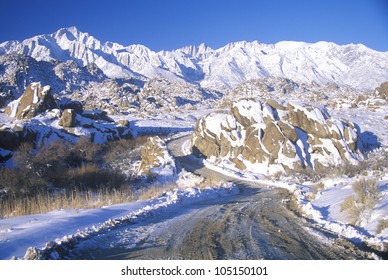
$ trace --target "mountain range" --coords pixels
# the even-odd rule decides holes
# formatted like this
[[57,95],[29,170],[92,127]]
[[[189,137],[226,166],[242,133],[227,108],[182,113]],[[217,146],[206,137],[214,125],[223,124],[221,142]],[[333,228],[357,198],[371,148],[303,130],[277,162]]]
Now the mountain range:
[[271,77],[285,77],[300,83],[308,83],[315,82],[319,84],[334,83],[340,86],[350,86],[358,89],[369,90],[374,89],[382,82],[388,80],[388,52],[378,52],[360,44],[339,45],[329,42],[308,43],[285,41],[274,44],[264,44],[256,41],[250,42],[243,41],[232,43],[218,49],[213,49],[203,44],[196,46],[189,46],[170,51],[163,51],[155,52],[142,45],[134,45],[124,46],[120,44],[111,42],[102,42],[87,33],[80,31],[75,27],[61,29],[52,34],[40,35],[21,41],[8,41],[0,44],[0,55],[11,54],[21,54],[30,56],[39,61],[59,61],[63,62],[74,59],[81,68],[94,63],[108,78],[126,78],[130,77],[141,78],[164,78],[174,81],[184,81],[198,84],[203,87],[219,89],[233,87],[243,82],[253,79]]

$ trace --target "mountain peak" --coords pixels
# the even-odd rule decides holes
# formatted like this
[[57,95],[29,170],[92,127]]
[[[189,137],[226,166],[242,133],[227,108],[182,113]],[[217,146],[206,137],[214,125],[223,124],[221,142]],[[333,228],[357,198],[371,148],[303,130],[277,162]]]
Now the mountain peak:
[[76,35],[79,31],[77,27],[75,26],[70,26],[72,27],[64,28],[64,29],[68,31],[69,32],[70,32],[74,35]]
[[232,87],[251,79],[270,77],[282,77],[305,83],[317,82],[318,84],[335,83],[342,86],[350,86],[361,89],[373,89],[383,82],[388,80],[388,52],[378,52],[359,44],[355,45],[338,45],[328,42],[309,43],[285,41],[269,45],[255,41],[251,42],[243,41],[234,42],[215,50],[204,44],[187,46],[176,50],[155,52],[143,45],[130,45],[125,47],[113,42],[107,42],[103,44],[97,39],[87,33],[82,32],[75,26],[61,28],[55,33],[38,36],[19,42],[5,42],[0,45],[0,55],[11,53],[25,54],[39,60],[47,60],[56,59],[61,61],[74,60],[81,66],[94,63],[109,77],[123,77],[137,75],[153,78],[181,79],[186,81],[199,83],[203,86],[213,88]]
[[78,38],[79,36],[80,31],[78,30],[76,26],[70,26],[72,27],[62,28],[58,30],[58,31],[54,33],[55,35],[53,36],[58,37],[60,37],[66,34],[71,34],[73,38]]
[[206,57],[207,54],[213,51],[213,49],[208,46],[204,43],[199,44],[201,45],[190,45],[179,49],[178,51],[180,51],[192,57]]

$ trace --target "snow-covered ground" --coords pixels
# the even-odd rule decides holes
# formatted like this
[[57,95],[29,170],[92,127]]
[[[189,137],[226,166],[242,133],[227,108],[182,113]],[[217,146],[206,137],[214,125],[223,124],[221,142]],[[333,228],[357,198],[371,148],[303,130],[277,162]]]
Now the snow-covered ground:
[[[369,214],[366,220],[363,221],[361,225],[356,227],[349,225],[350,221],[345,212],[340,212],[340,204],[348,197],[354,195],[352,185],[356,180],[355,178],[341,177],[333,179],[328,179],[320,181],[325,185],[324,189],[318,192],[314,199],[309,198],[313,192],[313,188],[316,183],[310,182],[305,182],[301,184],[292,183],[286,180],[269,180],[260,174],[248,173],[243,173],[231,165],[226,168],[227,164],[221,167],[210,161],[205,161],[205,165],[209,168],[215,171],[240,180],[246,180],[264,185],[281,188],[286,188],[295,195],[298,204],[301,208],[305,216],[312,219],[321,226],[344,237],[349,239],[356,243],[364,242],[380,250],[387,249],[388,237],[388,228],[379,233],[377,231],[377,226],[379,221],[388,219],[388,174],[378,180],[381,197],[379,201]],[[374,176],[368,176],[369,180]]]
[[[162,197],[151,200],[134,202],[108,206],[97,209],[58,210],[48,213],[4,219],[0,219],[0,259],[23,258],[26,251],[29,247],[43,248],[47,242],[52,245],[52,241],[57,244],[87,236],[91,234],[96,234],[111,227],[123,222],[133,223],[145,218],[149,215],[155,215],[161,211],[169,211],[175,207],[181,207],[185,204],[235,193],[239,191],[231,185],[206,189],[206,190],[196,188],[199,179],[191,173],[184,172],[169,183],[178,185],[176,189],[167,193]],[[180,117],[173,118],[166,116],[158,116],[153,119],[127,118],[131,124],[131,129],[138,135],[153,135],[160,134],[165,135],[193,130],[196,119],[206,113],[201,111],[193,112],[182,112]],[[48,116],[37,116],[34,120],[57,127]],[[11,119],[4,113],[0,113],[0,119],[4,124],[11,123]],[[165,170],[159,170],[162,174]]]
[[112,116],[117,121],[121,119],[130,121],[130,128],[132,132],[137,136],[146,135],[162,135],[175,134],[180,132],[184,132],[193,131],[196,120],[199,118],[212,111],[212,109],[201,109],[197,110],[178,110],[175,112],[156,115],[149,117],[145,119],[141,117],[134,115]]
[[365,107],[355,108],[330,112],[333,117],[341,118],[341,117],[349,120],[359,125],[361,129],[364,133],[363,137],[378,137],[375,139],[369,139],[370,143],[377,140],[381,145],[383,149],[388,149],[388,119],[384,119],[388,117],[388,104],[385,104],[373,109],[369,109]]
[[[186,204],[233,194],[239,191],[231,185],[216,188],[200,189],[193,187],[197,179],[186,173],[182,173],[177,181],[177,188],[156,199],[145,201],[140,201],[109,206],[97,209],[57,210],[49,213],[4,219],[0,219],[0,259],[23,258],[28,247],[45,248],[51,248],[57,244],[76,241],[96,234],[100,234],[114,227],[138,222],[150,216],[156,215],[162,211],[175,211],[178,207],[182,207]],[[348,225],[348,220],[346,213],[339,211],[341,202],[347,197],[353,194],[352,185],[356,178],[341,177],[321,180],[325,189],[319,190],[313,199],[311,197],[313,182],[291,183],[286,180],[281,181],[268,179],[259,174],[249,173],[244,173],[227,165],[214,165],[208,160],[205,165],[220,172],[240,178],[257,181],[271,186],[287,188],[294,193],[301,208],[307,216],[323,227],[356,242],[362,241],[380,248],[384,243],[388,243],[388,229],[383,230],[380,234],[376,234],[376,224],[383,219],[388,220],[388,174],[384,173],[379,179],[381,198],[373,210],[368,219],[356,227]],[[206,113],[205,111],[195,112],[187,111],[176,117],[160,116],[152,120],[130,119],[132,128],[140,134],[153,134],[159,130],[164,134],[188,131],[192,130],[196,119]],[[386,150],[388,146],[388,122],[384,118],[388,108],[383,106],[372,112],[363,108],[351,109],[336,113],[336,115],[345,117],[359,124],[366,137],[375,135],[382,146],[381,150]],[[183,148],[187,153],[190,146],[186,142]],[[370,178],[374,176],[370,173],[366,176]],[[372,131],[374,135],[366,133]],[[54,252],[52,258],[57,257]],[[6,118],[3,113],[0,117]]]
[[23,258],[28,248],[33,247],[36,251],[47,253],[54,259],[58,257],[55,251],[50,251],[51,248],[60,245],[64,246],[95,235],[101,234],[114,228],[137,223],[149,217],[168,211],[174,212],[188,204],[210,199],[237,194],[240,190],[232,184],[226,183],[214,187],[202,188],[194,187],[198,181],[198,177],[186,172],[182,172],[176,182],[177,187],[174,190],[166,192],[158,198],[149,200],[126,203],[104,207],[96,209],[58,210],[43,214],[24,216],[0,220],[0,259]]

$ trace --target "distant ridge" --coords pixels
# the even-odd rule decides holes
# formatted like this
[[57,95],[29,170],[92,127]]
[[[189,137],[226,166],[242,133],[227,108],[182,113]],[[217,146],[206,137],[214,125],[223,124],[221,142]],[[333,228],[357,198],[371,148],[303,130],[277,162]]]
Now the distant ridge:
[[388,80],[388,52],[378,52],[360,44],[338,45],[328,42],[309,43],[284,41],[274,44],[262,44],[257,41],[249,42],[234,42],[215,50],[203,44],[196,46],[187,46],[176,50],[155,52],[142,45],[133,45],[125,46],[112,42],[102,42],[87,33],[79,31],[75,26],[61,29],[51,34],[40,35],[21,41],[8,41],[0,44],[0,56],[9,53],[14,53],[28,55],[39,61],[57,60],[61,61],[74,60],[82,67],[92,63],[96,64],[109,78],[140,77],[152,78],[159,77],[175,81],[183,80],[187,82],[199,84],[203,87],[216,88],[229,88],[241,83],[252,79],[270,77],[283,77],[305,83],[317,82],[318,84],[335,83],[341,86],[349,86],[364,90],[372,90],[383,82]]

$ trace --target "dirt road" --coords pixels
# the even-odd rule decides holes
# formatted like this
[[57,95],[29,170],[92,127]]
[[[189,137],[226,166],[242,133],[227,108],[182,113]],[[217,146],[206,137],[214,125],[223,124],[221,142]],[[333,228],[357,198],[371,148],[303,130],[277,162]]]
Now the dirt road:
[[310,223],[296,214],[290,207],[290,194],[285,189],[275,189],[257,185],[228,177],[207,169],[196,158],[189,156],[184,156],[181,151],[181,146],[185,138],[171,141],[168,145],[170,151],[181,167],[206,177],[215,176],[232,181],[239,186],[241,193],[233,196],[199,203],[174,213],[166,213],[125,229],[120,229],[98,239],[81,244],[72,258],[99,259],[363,259],[368,258],[368,254],[358,249],[349,242],[316,228]]

